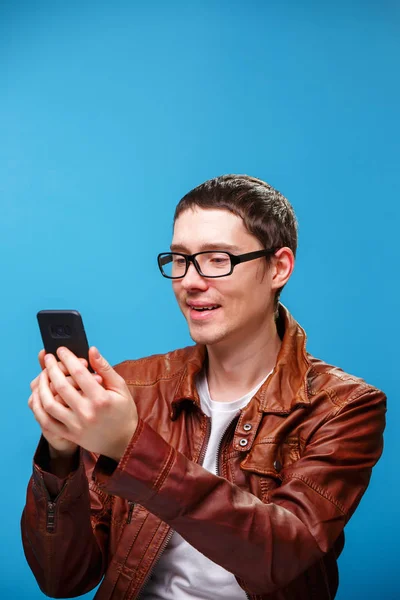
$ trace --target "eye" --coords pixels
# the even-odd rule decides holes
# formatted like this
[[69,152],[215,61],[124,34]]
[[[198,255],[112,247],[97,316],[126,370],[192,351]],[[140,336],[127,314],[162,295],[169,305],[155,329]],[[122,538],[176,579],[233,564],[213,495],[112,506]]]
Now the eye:
[[178,266],[182,266],[186,264],[186,261],[184,257],[179,256],[175,256],[174,255],[173,260],[174,265]]
[[225,266],[230,263],[230,258],[227,254],[223,253],[213,253],[208,256],[208,261],[213,265],[217,267],[220,266]]

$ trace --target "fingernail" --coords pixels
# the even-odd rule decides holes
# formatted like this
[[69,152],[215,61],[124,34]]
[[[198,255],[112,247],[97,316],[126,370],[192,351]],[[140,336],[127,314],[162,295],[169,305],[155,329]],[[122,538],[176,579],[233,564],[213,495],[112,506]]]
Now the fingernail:
[[99,359],[100,358],[100,354],[98,350],[97,349],[96,347],[94,350],[94,357],[95,359]]
[[44,358],[45,365],[46,364],[52,359],[50,359],[50,355],[48,354],[46,354]]

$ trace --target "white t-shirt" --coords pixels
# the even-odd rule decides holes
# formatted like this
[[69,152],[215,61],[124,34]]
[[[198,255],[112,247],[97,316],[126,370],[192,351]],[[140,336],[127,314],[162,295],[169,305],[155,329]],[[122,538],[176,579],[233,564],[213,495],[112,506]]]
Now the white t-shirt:
[[[174,532],[166,548],[162,554],[141,596],[145,600],[246,600],[246,594],[238,584],[233,574],[218,565],[203,555],[183,539],[178,533]],[[218,448],[224,433],[239,411],[246,406],[267,378],[269,374],[253,389],[243,397],[230,402],[221,402],[213,401],[210,396],[206,375],[203,371],[198,377],[196,383],[203,412],[211,418],[211,432],[204,460],[202,467],[217,475],[216,465]]]

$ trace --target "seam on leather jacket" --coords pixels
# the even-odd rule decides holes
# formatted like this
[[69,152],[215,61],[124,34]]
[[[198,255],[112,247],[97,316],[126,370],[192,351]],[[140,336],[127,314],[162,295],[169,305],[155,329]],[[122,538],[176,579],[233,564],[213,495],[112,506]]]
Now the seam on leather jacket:
[[324,490],[318,486],[311,480],[304,476],[297,473],[293,473],[283,477],[283,482],[287,481],[291,479],[298,479],[302,481],[309,487],[319,494],[321,496],[332,503],[344,516],[348,513],[343,506],[329,494]]
[[130,453],[133,446],[143,430],[144,426],[144,424],[143,420],[139,418],[137,426],[134,434],[130,441],[120,462],[119,467],[122,470],[124,470],[129,460]]
[[356,389],[352,396],[351,394],[347,400],[346,406],[347,404],[348,406],[351,402],[359,400],[364,396],[370,396],[372,392],[373,393],[375,394],[378,393],[381,397],[382,393],[382,392],[376,388],[368,385],[369,384],[364,384],[363,388],[362,390],[358,389]]
[[103,490],[92,480],[90,480],[89,483],[89,490],[92,491],[100,496],[104,502],[109,502],[111,498],[112,497]]
[[154,489],[158,491],[160,490],[172,467],[174,460],[175,454],[175,450],[171,447],[167,458],[154,485]]
[[167,376],[161,376],[157,377],[153,380],[149,381],[136,380],[132,379],[125,379],[126,384],[138,387],[149,387],[153,386],[160,381],[167,381],[171,380],[180,376],[182,372],[184,373],[184,369]]

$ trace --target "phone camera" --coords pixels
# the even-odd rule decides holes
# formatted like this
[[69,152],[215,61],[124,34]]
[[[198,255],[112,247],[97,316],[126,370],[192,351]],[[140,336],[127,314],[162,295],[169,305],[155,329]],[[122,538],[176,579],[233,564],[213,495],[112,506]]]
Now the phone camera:
[[52,337],[57,339],[64,338],[69,338],[71,335],[71,330],[70,326],[63,324],[59,325],[52,325],[50,329]]

